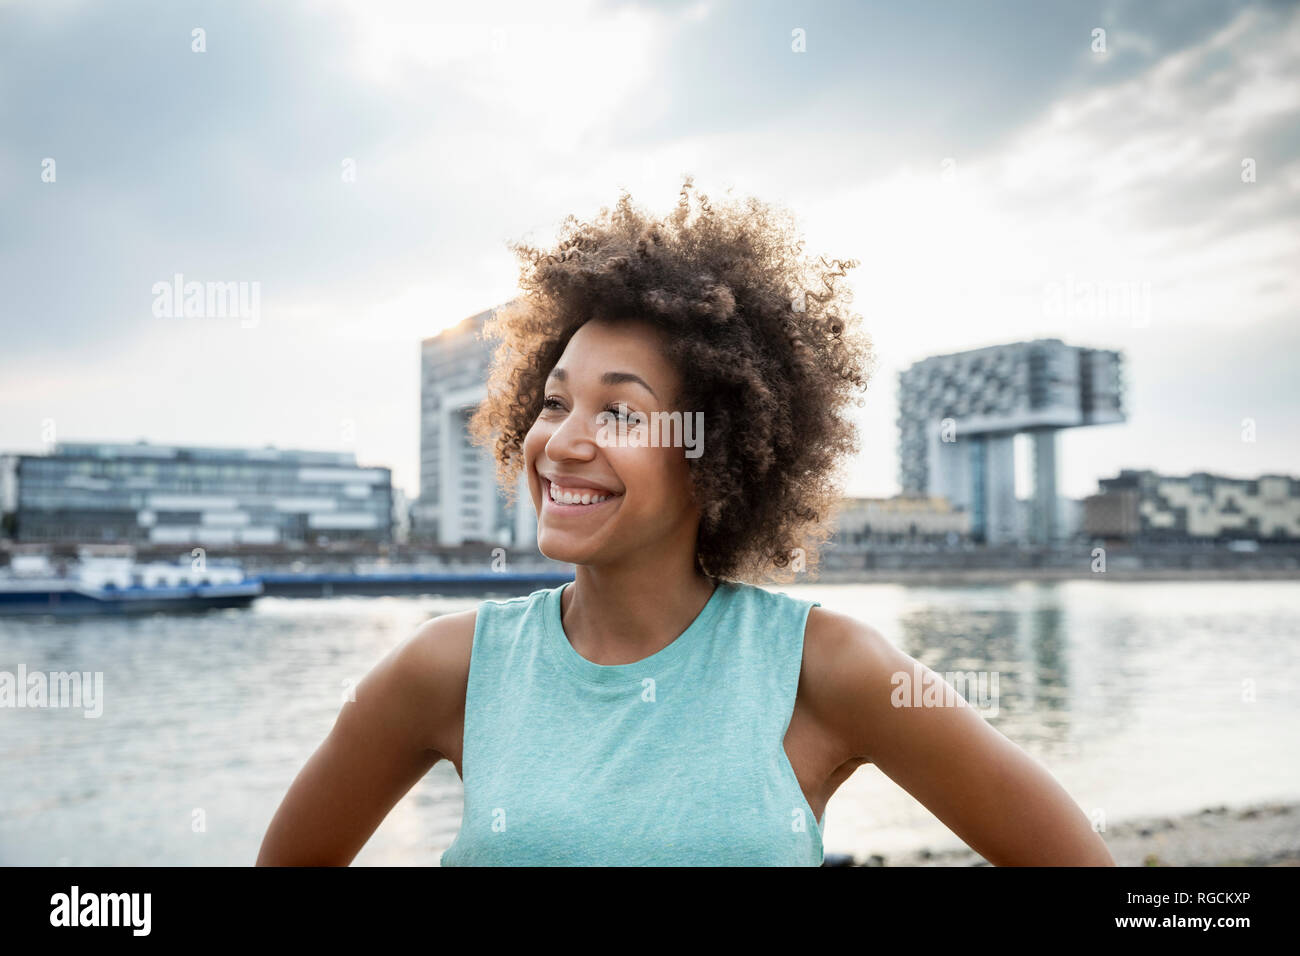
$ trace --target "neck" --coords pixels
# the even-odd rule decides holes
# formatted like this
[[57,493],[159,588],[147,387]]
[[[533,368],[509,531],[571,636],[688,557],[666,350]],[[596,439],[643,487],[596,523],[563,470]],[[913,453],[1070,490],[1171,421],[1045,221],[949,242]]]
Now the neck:
[[661,560],[652,566],[577,566],[574,583],[563,590],[561,602],[562,627],[577,653],[596,664],[615,665],[640,661],[669,645],[694,622],[713,594],[715,583],[696,568],[693,550],[684,561],[665,566]]

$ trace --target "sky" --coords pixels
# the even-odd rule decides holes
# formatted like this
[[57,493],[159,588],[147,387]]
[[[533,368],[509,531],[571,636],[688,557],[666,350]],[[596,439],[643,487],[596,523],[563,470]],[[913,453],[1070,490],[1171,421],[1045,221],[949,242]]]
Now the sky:
[[[811,253],[859,260],[847,283],[879,361],[860,414],[862,450],[848,470],[848,495],[897,493],[897,373],[926,356],[1039,337],[1124,352],[1127,422],[1061,432],[1059,491],[1078,498],[1124,467],[1236,476],[1300,473],[1300,4],[1154,0],[1065,3],[483,2],[0,2],[0,451],[42,452],[50,441],[117,441],[355,451],[361,464],[389,466],[407,494],[418,493],[419,340],[513,296],[519,268],[509,242],[550,242],[569,213],[588,219],[628,190],[637,205],[665,214],[688,173],[709,197],[753,195],[792,211]],[[179,274],[183,282],[236,283],[255,313],[188,315],[162,293]]]

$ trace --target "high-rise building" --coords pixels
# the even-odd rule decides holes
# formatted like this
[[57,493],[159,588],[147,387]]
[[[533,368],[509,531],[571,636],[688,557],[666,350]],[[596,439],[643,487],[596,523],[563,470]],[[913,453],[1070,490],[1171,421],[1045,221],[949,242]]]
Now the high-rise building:
[[16,455],[15,537],[20,541],[44,542],[203,545],[317,545],[340,541],[389,542],[391,525],[391,473],[387,467],[358,467],[353,453],[139,444],[59,443],[49,455]]
[[[971,537],[994,545],[1025,539],[1032,543],[1049,544],[1063,535],[1056,484],[1056,432],[1064,428],[1123,421],[1120,352],[1068,346],[1056,338],[989,347],[924,359],[899,374],[900,481],[904,494],[939,495],[971,513]],[[1029,525],[1022,534],[1015,491],[1014,437],[1025,432],[1032,438],[1034,486]]]
[[536,520],[524,476],[520,476],[516,505],[510,507],[497,486],[492,450],[471,444],[467,423],[485,396],[491,346],[481,338],[482,326],[498,310],[490,309],[472,316],[421,343],[420,496],[412,508],[412,536],[448,546],[477,543],[525,548],[536,542]]

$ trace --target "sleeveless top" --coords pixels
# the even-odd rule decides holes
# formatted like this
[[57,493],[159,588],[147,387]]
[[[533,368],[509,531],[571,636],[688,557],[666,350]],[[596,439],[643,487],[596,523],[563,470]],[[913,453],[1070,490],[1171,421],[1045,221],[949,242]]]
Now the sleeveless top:
[[738,582],[720,582],[697,618],[670,645],[634,664],[600,665],[579,655],[562,629],[561,586],[506,601],[484,601],[478,609],[466,692],[462,762],[464,805],[459,833],[441,857],[441,865],[556,866],[703,866],[822,865],[822,828],[803,794],[782,742],[793,714],[808,611],[819,604]]

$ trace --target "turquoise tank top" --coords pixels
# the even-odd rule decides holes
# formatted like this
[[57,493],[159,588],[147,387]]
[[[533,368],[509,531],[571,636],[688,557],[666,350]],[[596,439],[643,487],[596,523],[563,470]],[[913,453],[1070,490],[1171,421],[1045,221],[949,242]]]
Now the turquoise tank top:
[[705,866],[822,865],[822,827],[805,798],[782,744],[795,704],[807,615],[816,604],[743,583],[721,582],[690,627],[660,651],[632,664],[600,665],[577,654],[561,627],[561,586],[506,601],[485,601],[478,608],[466,694],[462,764],[464,803],[460,832],[441,857],[441,865],[556,866]]

